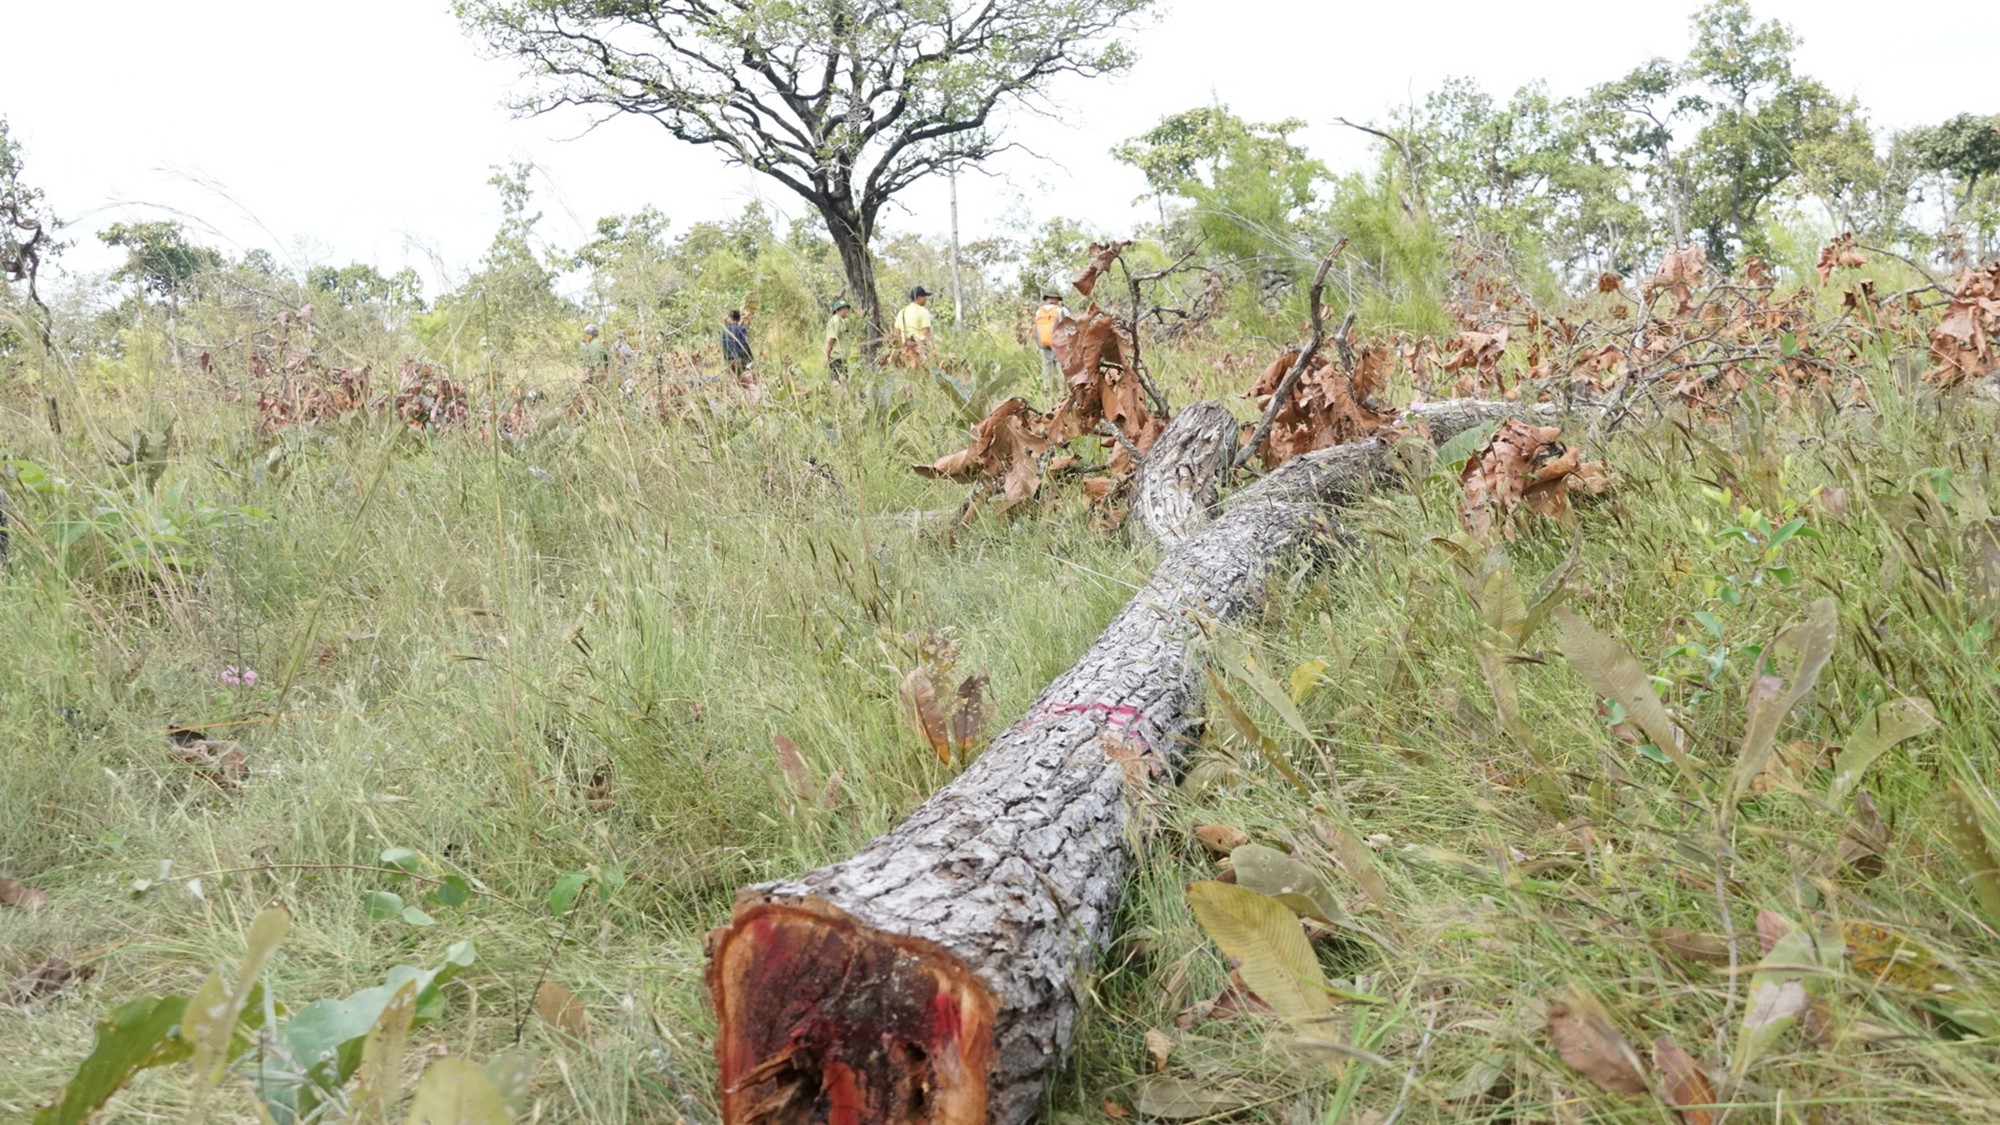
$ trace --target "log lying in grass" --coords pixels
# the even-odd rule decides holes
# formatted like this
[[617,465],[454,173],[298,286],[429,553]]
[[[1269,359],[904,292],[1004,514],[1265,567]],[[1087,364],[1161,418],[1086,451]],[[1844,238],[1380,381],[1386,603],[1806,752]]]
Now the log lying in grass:
[[[911,1123],[1016,1125],[1032,1116],[1072,1034],[1082,979],[1107,941],[1130,866],[1131,787],[1176,772],[1204,701],[1198,639],[1203,624],[1241,621],[1261,607],[1271,567],[1313,542],[1336,545],[1345,539],[1327,508],[1397,477],[1395,450],[1378,439],[1297,458],[1241,492],[1214,521],[1171,544],[1147,583],[1081,658],[959,776],[893,829],[844,862],[741,892],[730,923],[710,935],[708,982],[715,1011],[724,1121],[732,1125]],[[1430,405],[1420,411],[1436,442],[1509,410],[1505,404],[1459,403]],[[1222,444],[1189,436],[1187,447],[1213,455]]]
[[1131,507],[1141,527],[1162,547],[1169,547],[1196,531],[1217,502],[1223,480],[1236,461],[1238,422],[1221,402],[1204,401],[1191,404],[1178,413],[1155,441],[1136,478]]

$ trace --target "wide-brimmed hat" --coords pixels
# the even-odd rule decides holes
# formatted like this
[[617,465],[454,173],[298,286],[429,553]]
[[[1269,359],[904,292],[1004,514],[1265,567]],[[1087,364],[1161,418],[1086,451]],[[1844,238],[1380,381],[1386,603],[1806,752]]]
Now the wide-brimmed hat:
[[844,309],[849,309],[852,307],[849,301],[843,298],[835,301],[831,306],[831,311],[836,313]]

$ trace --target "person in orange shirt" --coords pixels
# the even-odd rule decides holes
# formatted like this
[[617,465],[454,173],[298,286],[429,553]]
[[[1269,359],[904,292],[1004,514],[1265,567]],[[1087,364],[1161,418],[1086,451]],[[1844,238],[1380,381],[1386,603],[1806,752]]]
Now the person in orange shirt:
[[1043,370],[1045,377],[1053,376],[1058,397],[1066,392],[1053,348],[1054,336],[1057,324],[1070,314],[1062,305],[1060,296],[1053,292],[1044,292],[1042,299],[1042,304],[1035,314],[1034,323],[1035,338],[1043,359]]

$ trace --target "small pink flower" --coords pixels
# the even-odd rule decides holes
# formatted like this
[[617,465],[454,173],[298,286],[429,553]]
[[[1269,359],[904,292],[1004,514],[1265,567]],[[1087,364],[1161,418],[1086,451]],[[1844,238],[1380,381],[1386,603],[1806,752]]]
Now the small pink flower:
[[258,674],[255,670],[246,667],[242,673],[242,682],[245,687],[255,687],[258,681]]
[[226,665],[222,671],[220,679],[223,684],[229,686],[242,686],[244,681],[236,665]]

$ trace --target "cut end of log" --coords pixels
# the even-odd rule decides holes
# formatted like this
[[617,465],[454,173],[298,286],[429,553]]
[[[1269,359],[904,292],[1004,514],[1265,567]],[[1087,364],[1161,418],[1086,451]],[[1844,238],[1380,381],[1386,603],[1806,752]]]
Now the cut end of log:
[[987,1118],[989,1073],[993,1062],[995,1001],[988,987],[955,956],[929,941],[876,930],[821,900],[781,901],[746,891],[728,925],[710,934],[707,980],[717,1019],[717,1053],[724,1125],[983,1125]]

